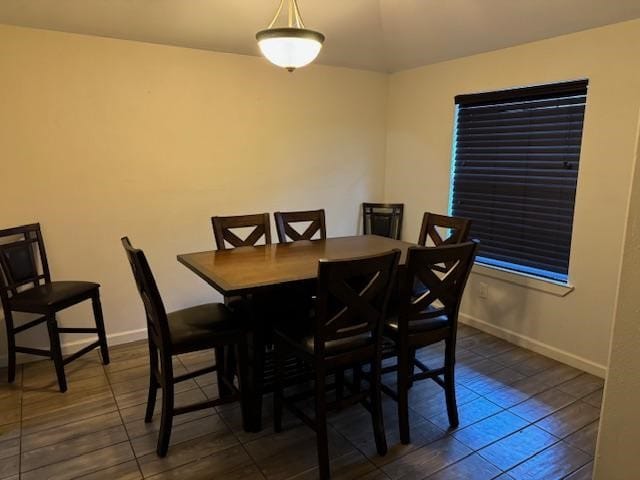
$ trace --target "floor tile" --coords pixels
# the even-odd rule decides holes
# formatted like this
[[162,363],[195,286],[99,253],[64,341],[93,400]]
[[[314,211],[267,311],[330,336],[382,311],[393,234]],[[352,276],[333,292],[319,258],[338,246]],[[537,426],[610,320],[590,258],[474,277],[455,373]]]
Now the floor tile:
[[443,469],[428,477],[428,480],[490,480],[503,473],[497,468],[485,460],[477,454],[473,454]]
[[[199,389],[193,389],[175,394],[175,406],[178,407],[184,405],[200,402],[203,402],[207,400],[203,392]],[[131,407],[121,408],[120,411],[122,418],[125,423],[144,418],[146,410],[146,403],[144,404],[136,405]],[[159,391],[154,412],[156,416],[160,413],[161,405],[162,391]],[[211,410],[213,413],[213,408]]]
[[582,401],[577,401],[565,407],[537,422],[536,425],[559,438],[563,438],[578,430],[599,418],[600,410]]
[[[381,472],[367,458],[357,451],[352,451],[344,455],[338,457],[331,460],[330,469],[331,467],[331,478],[337,480],[357,480],[380,478]],[[286,480],[314,480],[319,478],[318,466],[301,473],[290,477]]]
[[525,420],[507,411],[503,411],[476,423],[456,431],[452,435],[458,440],[467,446],[474,450],[478,450],[527,426],[529,424]]
[[[69,392],[59,393],[51,361],[40,361],[18,368],[18,380],[12,385],[0,382],[0,480],[17,480],[22,458],[22,479],[138,480],[142,478],[203,480],[215,477],[227,480],[310,479],[318,477],[315,433],[285,410],[283,433],[272,433],[272,395],[264,395],[262,432],[244,433],[239,403],[232,403],[175,417],[169,453],[165,459],[155,455],[162,394],[160,390],[153,420],[147,424],[143,419],[146,407],[148,382],[148,354],[146,340],[111,348],[111,365],[102,366],[96,350],[69,366]],[[558,478],[569,475],[570,480],[590,479],[602,394],[602,380],[469,327],[460,326],[456,385],[460,424],[457,429],[449,429],[443,389],[429,380],[416,382],[410,391],[411,445],[402,445],[399,440],[397,405],[388,395],[382,398],[388,450],[386,457],[377,455],[369,412],[357,405],[328,415],[332,479],[388,480],[392,478],[479,479]],[[185,405],[217,396],[217,378],[213,373],[176,385],[176,405]],[[174,359],[176,373],[192,371],[213,363],[213,351],[182,355]],[[421,349],[416,356],[432,367],[442,363],[443,344]],[[384,376],[389,386],[395,386],[395,373]],[[312,414],[312,404],[302,402],[301,407]],[[549,432],[565,437],[562,441]]]
[[20,454],[20,438],[16,438],[7,440],[0,442],[0,459],[3,459],[15,456]]
[[54,478],[57,480],[63,480],[72,479],[116,465],[120,464],[133,459],[133,452],[128,442],[124,442],[119,444],[93,451],[67,460],[42,467],[22,474],[20,480],[41,480],[47,478]]
[[142,472],[145,477],[151,476],[186,465],[194,461],[199,459],[227,449],[230,447],[239,445],[237,440],[228,430],[223,430],[176,444],[169,451],[166,457],[162,458],[157,456],[154,451],[137,459]]
[[565,438],[564,441],[570,445],[581,450],[586,453],[592,456],[595,456],[595,452],[598,433],[599,421],[597,420],[588,425]]
[[570,446],[563,442],[559,442],[544,450],[525,462],[506,472],[516,480],[559,480],[576,470],[590,461],[591,459],[588,455]]
[[[531,354],[527,359],[512,366],[513,369],[525,375],[530,376],[538,374],[552,368],[556,368],[561,364],[554,360],[545,356],[532,352]],[[496,361],[500,361],[498,358]]]
[[0,459],[0,478],[3,479],[19,474],[19,465],[20,459],[19,455],[14,455]]
[[[481,397],[466,404],[458,406],[459,426],[456,428],[461,429],[493,415],[501,411],[501,408],[486,399]],[[431,418],[430,421],[440,428],[446,430],[450,428],[448,416],[445,409],[444,413]]]
[[465,387],[481,395],[486,395],[512,384],[527,377],[510,368],[503,368],[485,376],[475,378],[465,383]]
[[480,361],[469,364],[461,364],[457,365],[455,370],[456,382],[463,384],[478,376],[487,375],[491,373],[506,368],[501,364],[489,359],[485,359]]
[[534,396],[524,402],[512,407],[510,411],[530,422],[535,422],[555,412],[576,401],[575,397],[555,389],[550,389]]
[[[220,432],[230,433],[230,430],[217,414],[212,415],[194,420],[190,422],[183,423],[173,426],[170,442],[170,448],[180,443],[210,434]],[[158,435],[155,431],[151,433],[132,439],[131,442],[136,457],[140,457],[156,451]]]
[[85,475],[76,478],[79,480],[140,480],[143,478],[137,463],[136,461],[129,461]]
[[[430,380],[426,380],[413,385],[409,393],[409,402],[410,410],[427,419],[442,416],[446,416],[446,405],[444,392],[442,388]],[[457,404],[459,408],[481,398],[480,395],[461,385],[456,385],[456,394]]]
[[177,467],[146,478],[150,478],[154,480],[208,480],[213,479],[236,480],[245,480],[264,479],[264,477],[242,446],[236,445],[225,449],[214,452],[208,455],[204,455],[194,461],[186,463]]
[[55,463],[71,459],[83,454],[116,444],[128,441],[127,435],[122,425],[113,427],[86,435],[70,439],[63,442],[49,445],[26,452],[23,452],[21,456],[21,471],[26,472]]
[[80,420],[97,416],[117,410],[115,402],[109,395],[103,395],[95,398],[85,399],[76,404],[72,404],[43,415],[37,415],[27,419],[23,417],[22,424],[22,430],[25,435],[32,433],[57,427]]
[[382,469],[391,479],[395,480],[402,479],[402,480],[423,479],[452,464],[471,454],[472,451],[454,438],[450,436],[436,442],[429,444],[411,452],[399,459],[382,467]]
[[598,390],[603,389],[604,384],[604,380],[598,377],[583,372],[582,374],[557,386],[558,390],[559,390],[572,395],[577,398],[581,398]]
[[378,455],[373,434],[373,430],[370,416],[367,411],[366,416],[362,416],[352,422],[345,422],[335,427],[344,437],[369,458],[378,466],[389,463],[398,458],[419,447],[443,438],[448,433],[426,420],[418,420],[414,418],[410,422],[411,443],[407,445],[400,444],[399,427],[396,416],[385,415],[385,429],[388,448],[387,454],[382,457]]
[[559,385],[568,381],[582,374],[584,372],[564,364],[556,362],[554,366],[534,375],[537,380],[548,385],[553,386]]
[[[245,444],[246,449],[267,479],[285,479],[302,473],[317,466],[316,434],[305,425],[260,438]],[[332,428],[329,428],[329,450],[330,458],[334,459],[355,450],[344,438]]]
[[579,469],[570,475],[563,480],[592,480],[593,476],[593,468],[594,466],[592,462],[590,462]]
[[18,438],[21,436],[21,425],[19,421],[18,422],[2,425],[0,425],[0,441],[5,441]]
[[600,389],[582,398],[582,402],[583,401],[599,409],[601,409],[602,405],[603,393],[603,389]]
[[74,422],[69,423],[46,430],[41,431],[28,435],[22,436],[22,449],[23,453],[39,448],[58,443],[66,442],[76,437],[86,435],[116,426],[122,425],[120,415],[116,410],[105,414],[91,417]]
[[506,437],[478,451],[478,453],[485,459],[502,470],[506,471],[510,469],[541,451],[557,442],[557,438],[535,426],[531,425]]
[[526,377],[500,389],[491,392],[488,397],[492,402],[503,408],[510,408],[528,399],[537,394],[546,391],[552,387],[543,383],[532,377]]

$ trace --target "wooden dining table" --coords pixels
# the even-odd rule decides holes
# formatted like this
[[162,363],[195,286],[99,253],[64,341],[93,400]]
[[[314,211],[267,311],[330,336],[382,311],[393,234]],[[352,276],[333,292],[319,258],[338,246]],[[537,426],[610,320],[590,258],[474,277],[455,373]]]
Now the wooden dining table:
[[249,387],[252,392],[245,392],[250,400],[248,411],[249,418],[245,420],[245,429],[251,431],[261,430],[262,398],[265,381],[265,346],[269,326],[261,313],[261,299],[268,299],[271,293],[288,285],[294,285],[311,281],[317,277],[319,259],[344,259],[377,254],[394,249],[401,250],[400,265],[404,265],[408,248],[416,244],[374,235],[361,235],[320,240],[303,241],[182,254],[178,255],[178,261],[184,265],[225,297],[242,296],[250,305],[250,342]]

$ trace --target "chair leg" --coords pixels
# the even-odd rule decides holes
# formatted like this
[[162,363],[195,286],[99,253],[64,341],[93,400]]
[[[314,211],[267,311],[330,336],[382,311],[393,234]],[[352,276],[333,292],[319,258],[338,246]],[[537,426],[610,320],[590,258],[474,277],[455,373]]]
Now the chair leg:
[[320,478],[322,480],[326,480],[330,478],[330,467],[328,447],[327,414],[325,389],[326,379],[326,373],[324,368],[317,366],[316,370],[315,389],[315,419],[317,442],[317,449]]
[[335,372],[336,394],[336,400],[341,401],[344,396],[344,385],[345,371],[342,369],[340,369]]
[[[411,377],[415,372],[415,370],[416,348],[411,348],[409,352],[409,373]],[[414,382],[410,377],[408,383],[408,389],[412,388]]]
[[386,455],[388,449],[387,445],[383,419],[382,404],[381,379],[381,358],[373,360],[371,364],[371,380],[370,384],[371,410],[374,433],[375,440],[378,454],[382,456]]
[[225,381],[225,375],[227,371],[227,364],[226,360],[225,347],[216,347],[214,350],[215,354],[216,366],[216,371],[218,387],[218,393],[220,398],[226,398],[232,394],[232,390]]
[[7,370],[8,376],[8,382],[12,384],[15,380],[16,372],[16,364],[15,337],[13,321],[10,312],[8,314],[5,310],[5,319],[7,335],[8,355],[8,366]]
[[149,364],[150,373],[148,396],[144,422],[149,424],[152,420],[156,402],[157,395],[157,391],[159,387],[156,376],[156,372],[158,371],[158,359],[157,348],[149,341],[150,365]]
[[65,375],[63,359],[57,323],[55,315],[50,315],[47,320],[47,325],[50,342],[50,347],[52,359],[54,363],[55,369],[60,390],[63,394],[67,389],[67,384]]
[[173,419],[174,401],[174,389],[172,360],[170,354],[167,358],[161,359],[162,365],[163,384],[162,399],[161,420],[157,446],[157,455],[161,457],[165,457],[167,453],[171,435]]
[[408,401],[408,393],[411,373],[414,368],[410,364],[410,354],[409,350],[401,345],[398,350],[397,390],[398,396],[398,411],[400,438],[402,444],[410,444],[410,435]]
[[362,364],[358,364],[353,367],[353,391],[356,392],[360,392],[361,388],[362,374]]
[[451,428],[455,428],[459,425],[459,421],[456,398],[455,385],[455,346],[453,340],[450,339],[445,341],[445,372],[444,376],[445,388],[445,395],[448,417]]
[[274,380],[273,403],[274,412],[273,412],[274,432],[281,432],[282,428],[283,398],[283,385],[282,380],[283,372],[284,354],[282,350],[282,346],[276,342],[274,345]]
[[240,391],[240,396],[241,410],[243,422],[243,427],[247,432],[249,425],[249,390],[248,383],[249,379],[248,374],[248,346],[245,338],[237,345],[237,358],[238,380]]
[[103,364],[106,365],[110,362],[105,330],[102,310],[99,292],[98,290],[92,298],[92,304],[95,322],[96,324],[97,332],[100,345],[100,350],[102,358]]

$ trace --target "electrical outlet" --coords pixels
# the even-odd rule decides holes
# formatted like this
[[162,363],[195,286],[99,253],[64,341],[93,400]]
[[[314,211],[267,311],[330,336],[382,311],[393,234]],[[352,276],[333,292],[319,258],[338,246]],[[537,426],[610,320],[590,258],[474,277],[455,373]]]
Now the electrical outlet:
[[488,284],[484,282],[480,282],[479,287],[479,297],[482,299],[487,299],[488,295],[488,290],[489,288]]

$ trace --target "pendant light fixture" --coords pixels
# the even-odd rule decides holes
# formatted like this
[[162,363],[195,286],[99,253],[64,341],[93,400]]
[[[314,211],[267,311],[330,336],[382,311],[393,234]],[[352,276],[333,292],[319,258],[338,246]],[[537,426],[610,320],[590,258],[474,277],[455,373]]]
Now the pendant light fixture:
[[[296,0],[281,0],[279,7],[271,23],[268,28],[257,33],[256,37],[261,52],[271,63],[284,68],[291,72],[297,68],[303,67],[314,61],[318,55],[325,39],[323,34],[312,30],[306,29],[302,20]],[[284,9],[285,1],[288,5],[288,21],[287,26],[281,27],[275,26]]]

